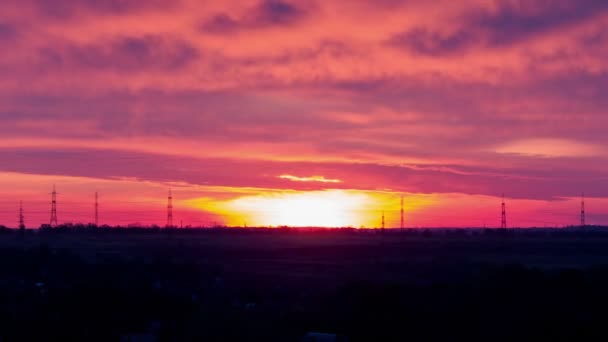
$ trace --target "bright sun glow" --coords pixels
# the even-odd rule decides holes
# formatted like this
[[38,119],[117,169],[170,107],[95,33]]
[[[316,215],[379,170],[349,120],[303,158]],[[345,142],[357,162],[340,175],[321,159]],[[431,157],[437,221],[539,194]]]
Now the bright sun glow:
[[349,194],[343,191],[333,190],[331,191],[319,191],[300,193],[281,193],[242,197],[226,203],[227,209],[234,213],[240,213],[245,217],[270,226],[312,226],[335,227],[360,226],[363,216],[362,211],[372,203],[370,196],[363,194]]
[[[386,192],[372,192],[352,190],[339,190],[335,189],[303,192],[295,191],[271,192],[262,192],[245,195],[223,201],[215,201],[209,198],[201,198],[189,201],[188,205],[220,216],[226,225],[236,227],[246,225],[252,227],[268,226],[313,227],[351,227],[356,228],[363,227],[376,228],[381,226],[382,213],[385,212],[386,228],[392,228],[399,227],[401,194]],[[410,196],[405,196],[405,209],[408,219],[416,212],[431,204],[434,200],[427,196]]]

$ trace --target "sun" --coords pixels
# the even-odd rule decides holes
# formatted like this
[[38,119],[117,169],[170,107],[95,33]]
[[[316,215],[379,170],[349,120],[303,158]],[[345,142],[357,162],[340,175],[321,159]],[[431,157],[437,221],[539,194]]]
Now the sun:
[[284,192],[241,197],[230,201],[223,205],[225,211],[232,214],[228,221],[241,220],[246,220],[256,225],[273,226],[312,227],[358,227],[367,223],[365,211],[372,203],[372,197],[363,193],[350,193],[340,190],[327,190],[323,191],[297,192]]
[[[281,226],[298,227],[328,227],[379,228],[384,213],[387,228],[400,227],[400,207],[403,194],[390,191],[367,191],[344,189],[332,189],[308,191],[258,189],[247,194],[222,200],[216,200],[211,197],[197,198],[189,200],[185,203],[192,207],[221,217],[223,224],[233,227],[277,227]],[[408,194],[404,197],[408,225],[415,224],[414,218],[420,211],[437,201],[433,197]]]

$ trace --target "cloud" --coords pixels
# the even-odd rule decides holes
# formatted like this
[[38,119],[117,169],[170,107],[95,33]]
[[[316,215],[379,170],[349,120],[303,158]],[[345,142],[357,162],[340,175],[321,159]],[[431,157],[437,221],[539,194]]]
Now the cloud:
[[150,0],[146,1],[130,0],[104,0],[100,1],[96,0],[25,0],[25,4],[32,4],[43,16],[61,19],[66,19],[74,17],[85,12],[94,14],[111,15],[126,15],[154,9],[168,9],[178,4],[179,0]]
[[471,11],[466,20],[469,24],[470,29],[478,29],[486,33],[488,43],[495,46],[509,45],[528,38],[572,25],[578,24],[608,11],[608,3],[601,0],[559,0],[555,1],[533,0],[504,0],[498,1],[495,10],[479,10]]
[[301,177],[290,175],[281,175],[277,177],[279,178],[297,182],[310,182],[331,183],[341,183],[342,181],[338,179],[328,179],[323,176],[319,176]]
[[[351,189],[371,191],[385,191],[445,194],[451,193],[478,194],[494,196],[504,192],[510,197],[548,200],[579,195],[582,189],[592,197],[600,196],[608,190],[605,180],[605,170],[590,168],[597,163],[595,158],[582,157],[552,160],[540,160],[523,156],[510,157],[508,167],[500,164],[505,157],[497,156],[494,165],[465,167],[458,165],[443,164],[427,165],[406,164],[402,165],[385,165],[372,163],[324,161],[294,161],[259,158],[210,158],[135,151],[81,148],[15,148],[0,148],[0,156],[5,162],[0,168],[1,172],[94,178],[99,179],[135,179],[157,183],[179,182],[193,186],[215,186],[241,188],[276,189],[289,189],[303,191],[330,189]],[[279,178],[277,174],[293,175],[305,173],[327,175],[322,178],[309,177]],[[339,180],[342,182],[325,182],[320,180]],[[308,179],[312,181],[294,181],[294,179]]]
[[470,33],[463,30],[446,34],[432,32],[423,28],[419,28],[406,32],[397,34],[390,38],[387,43],[395,47],[404,48],[416,54],[438,56],[464,52],[475,44],[476,38]]
[[[593,188],[596,196],[608,196],[604,175],[608,170],[608,158],[596,148],[607,144],[608,73],[604,1],[437,1],[432,3],[392,0],[372,1],[265,1],[253,0],[212,2],[25,0],[0,2],[0,41],[9,46],[0,58],[0,130],[4,168],[26,173],[127,177],[149,181],[305,190],[351,187],[366,190],[389,189],[403,191],[497,195],[504,192],[511,196],[551,200]],[[294,181],[316,174],[339,183]],[[291,181],[276,175],[293,175]]]
[[222,34],[227,34],[249,29],[260,29],[272,27],[278,27],[289,26],[300,21],[307,16],[307,11],[289,2],[278,0],[262,0],[255,6],[248,9],[242,16],[235,18],[229,14],[225,13],[219,13],[214,15],[210,18],[203,21],[200,25],[199,29],[207,33]]
[[433,56],[441,56],[468,52],[477,48],[488,47],[495,48],[506,47],[546,34],[580,24],[592,18],[608,12],[608,3],[600,0],[586,0],[582,1],[566,0],[551,1],[537,0],[524,1],[518,0],[500,0],[494,2],[492,6],[466,8],[458,21],[447,28],[439,27],[440,31],[435,28],[423,27],[415,27],[391,36],[386,42],[389,46],[405,49],[414,54]]
[[7,23],[4,23],[0,21],[0,41],[9,41],[14,40],[17,36],[17,30],[14,26]]
[[247,20],[251,25],[259,27],[268,26],[276,26],[289,25],[305,16],[306,12],[302,9],[288,2],[280,0],[262,0],[257,7],[248,14],[249,18]]
[[52,46],[41,48],[39,52],[40,57],[48,67],[53,68],[60,67],[71,68],[75,67],[94,70],[112,70],[124,72],[149,71],[150,70],[173,71],[184,67],[196,60],[199,54],[197,49],[184,40],[158,35],[146,35],[137,37],[130,36],[115,38],[93,44],[83,44],[69,43],[62,46]]
[[201,23],[200,28],[203,31],[211,33],[225,34],[234,32],[241,28],[241,23],[237,20],[233,19],[232,17],[225,13],[221,13],[215,15],[209,19]]
[[576,141],[572,141],[561,139],[542,139],[536,138],[517,141],[506,144],[497,148],[496,151],[500,153],[507,153],[543,157],[589,157],[605,155],[603,147],[597,146]]

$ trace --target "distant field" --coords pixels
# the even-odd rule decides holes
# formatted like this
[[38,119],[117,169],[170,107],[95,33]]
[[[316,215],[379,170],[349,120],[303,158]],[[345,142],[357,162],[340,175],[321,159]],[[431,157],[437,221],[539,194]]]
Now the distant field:
[[411,278],[411,273],[393,271],[405,268],[418,269],[430,264],[436,268],[442,265],[465,264],[469,265],[484,264],[506,265],[513,264],[544,268],[572,268],[608,264],[608,232],[568,232],[553,230],[542,230],[505,234],[495,231],[400,232],[394,231],[382,235],[379,231],[328,231],[268,230],[258,231],[246,230],[170,231],[135,231],[124,230],[96,232],[30,232],[21,240],[16,233],[0,235],[0,247],[35,247],[43,244],[53,249],[68,250],[92,261],[109,257],[142,258],[160,257],[172,260],[204,261],[221,265],[232,276],[246,276],[250,273],[280,278],[305,277],[313,280],[325,278],[329,273],[334,279],[343,280],[364,277]]
[[[608,304],[608,234],[603,232],[543,230],[533,231],[393,231],[382,234],[378,231],[229,230],[181,231],[126,230],[29,232],[22,236],[16,231],[0,233],[0,338],[4,340],[64,340],[117,341],[132,333],[145,334],[169,341],[207,340],[212,341],[300,341],[307,331],[332,332],[349,341],[453,340],[455,336],[469,340],[494,340],[498,336],[510,341],[532,336],[582,340],[604,332],[605,308]],[[33,321],[38,322],[37,329],[26,329]]]

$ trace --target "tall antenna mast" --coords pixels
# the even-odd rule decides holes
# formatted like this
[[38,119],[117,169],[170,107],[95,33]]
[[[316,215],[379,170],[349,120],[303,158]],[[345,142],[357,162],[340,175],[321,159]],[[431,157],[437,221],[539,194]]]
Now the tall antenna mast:
[[581,202],[581,212],[580,216],[581,222],[581,227],[585,227],[586,226],[585,207],[585,196],[583,192]]
[[383,210],[382,212],[382,217],[381,226],[383,232],[385,228],[385,215]]
[[400,228],[403,229],[404,229],[404,198],[402,194],[401,199],[401,219]]
[[502,196],[502,210],[501,223],[501,227],[502,229],[506,229],[507,227],[506,210],[506,206],[504,198],[504,193]]
[[19,228],[20,230],[24,230],[25,228],[24,218],[23,205],[22,201],[20,201],[19,219]]
[[169,228],[173,227],[173,206],[172,202],[173,202],[172,192],[173,191],[169,190],[168,202],[167,209],[167,223],[166,227]]
[[50,222],[50,226],[53,227],[57,227],[58,225],[57,212],[57,194],[56,190],[55,185],[53,185],[52,200],[51,217]]
[[97,228],[99,224],[99,220],[98,211],[99,207],[98,196],[98,192],[95,192],[95,202],[94,206],[95,212],[94,211],[95,218],[94,216],[95,221],[95,225]]

